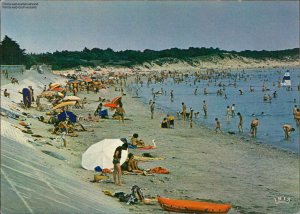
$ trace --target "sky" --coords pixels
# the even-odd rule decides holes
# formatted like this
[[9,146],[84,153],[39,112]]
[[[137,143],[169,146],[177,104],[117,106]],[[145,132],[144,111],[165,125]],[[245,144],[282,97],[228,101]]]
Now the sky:
[[238,51],[247,50],[281,50],[299,47],[299,1],[232,1],[228,2],[216,1],[211,2],[205,1],[122,1],[79,1],[35,1],[39,4],[36,9],[9,9],[1,8],[1,41],[6,35],[16,41],[28,53],[42,53],[66,50],[73,51],[81,51],[86,47],[91,49],[96,47],[102,49],[110,48],[116,51],[123,50],[160,50],[172,48],[209,47]]

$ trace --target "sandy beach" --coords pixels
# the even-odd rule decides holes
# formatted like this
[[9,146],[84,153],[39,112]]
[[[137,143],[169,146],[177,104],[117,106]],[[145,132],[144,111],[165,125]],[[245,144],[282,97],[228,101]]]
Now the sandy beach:
[[[233,204],[229,213],[270,213],[274,214],[289,213],[293,214],[299,212],[299,155],[284,151],[264,145],[255,143],[250,140],[244,141],[234,136],[223,133],[217,133],[200,125],[190,128],[189,122],[175,119],[175,129],[160,129],[160,122],[166,114],[156,109],[154,115],[154,119],[150,119],[150,107],[141,103],[138,98],[133,98],[127,90],[125,95],[122,99],[124,106],[126,119],[124,124],[110,118],[113,112],[109,112],[110,119],[102,119],[98,122],[80,121],[87,131],[78,132],[78,137],[67,136],[68,148],[59,149],[46,143],[51,141],[48,137],[58,137],[48,131],[53,125],[43,123],[34,118],[26,118],[26,122],[32,123],[31,128],[34,134],[43,136],[39,139],[27,134],[23,134],[32,142],[25,141],[20,143],[29,145],[38,151],[47,149],[62,156],[67,160],[58,160],[46,154],[41,155],[48,166],[61,173],[66,170],[69,177],[72,171],[75,179],[88,185],[97,192],[108,190],[112,192],[124,192],[129,193],[132,186],[137,184],[148,198],[153,198],[158,195],[171,198],[210,201]],[[154,138],[158,148],[144,151],[137,149],[128,149],[132,154],[140,156],[146,151],[156,157],[162,157],[166,159],[144,162],[139,162],[139,166],[144,169],[160,166],[169,170],[171,174],[154,174],[154,176],[132,175],[123,175],[124,186],[117,186],[112,183],[91,183],[95,172],[86,170],[81,167],[81,155],[89,146],[106,138],[120,138],[125,137],[130,139],[133,133],[138,133],[140,138],[150,145]],[[26,71],[23,78],[19,78],[19,85],[3,82],[1,89],[7,88],[11,95],[11,99],[4,97],[1,92],[1,106],[7,108],[15,105],[12,101],[19,102],[23,96],[17,92],[31,84],[35,90],[36,95],[42,91],[44,85],[54,81],[65,82],[66,78],[61,77],[46,73],[41,75],[33,71]],[[115,198],[99,193],[99,202],[104,198],[120,204],[125,213],[165,213],[157,202],[150,205],[141,204],[130,205],[120,202]],[[73,109],[74,114],[87,117],[89,113],[93,114],[97,107],[99,94],[89,93],[82,91],[77,95],[81,98],[86,97],[87,101],[83,109]],[[106,99],[111,99],[120,95],[120,91],[115,91],[112,85],[107,90]],[[32,115],[45,115],[45,112],[38,112],[34,105],[30,110],[19,109]],[[2,116],[1,125],[9,123],[18,126],[18,121]],[[280,203],[275,203],[279,197],[285,197],[290,200]],[[14,138],[6,133],[1,132],[1,136]],[[112,180],[112,174],[108,175]],[[14,129],[12,126],[7,129]],[[20,141],[16,137],[15,141]]]

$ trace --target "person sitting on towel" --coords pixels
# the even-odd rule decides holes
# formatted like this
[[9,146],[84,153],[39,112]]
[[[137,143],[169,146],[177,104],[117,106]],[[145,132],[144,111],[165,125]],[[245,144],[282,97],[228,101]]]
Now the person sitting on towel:
[[134,146],[141,148],[145,146],[145,144],[143,140],[137,138],[139,137],[137,133],[133,134],[133,135],[131,139],[131,144]]
[[131,152],[130,154],[129,152],[127,161],[123,163],[121,167],[123,171],[125,171],[137,173],[141,173],[144,171],[138,167],[137,162],[134,158],[134,156]]

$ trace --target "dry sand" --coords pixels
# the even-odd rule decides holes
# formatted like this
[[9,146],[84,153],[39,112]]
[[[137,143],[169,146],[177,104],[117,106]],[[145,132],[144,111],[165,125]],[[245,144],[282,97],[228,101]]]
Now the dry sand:
[[[79,137],[67,137],[68,143],[68,149],[59,149],[44,143],[50,140],[46,137],[54,137],[48,130],[53,126],[39,122],[37,119],[28,118],[34,133],[44,136],[33,144],[37,150],[46,149],[54,151],[64,156],[67,160],[63,162],[80,180],[88,183],[100,191],[107,190],[114,192],[124,191],[129,194],[131,186],[136,185],[140,186],[146,196],[151,197],[158,195],[172,198],[198,200],[202,199],[230,203],[234,206],[229,213],[295,213],[299,212],[299,158],[298,154],[293,154],[249,141],[244,141],[232,135],[218,133],[201,126],[195,126],[191,129],[188,122],[175,120],[175,129],[160,129],[160,123],[165,114],[156,110],[153,121],[151,120],[149,107],[144,105],[137,99],[132,97],[128,94],[122,98],[127,119],[124,124],[112,119],[102,119],[98,122],[81,122],[90,131],[86,132],[78,132]],[[124,175],[123,179],[125,183],[122,187],[109,183],[89,183],[93,178],[94,172],[81,169],[81,154],[91,145],[105,138],[114,138],[129,137],[136,132],[147,144],[151,144],[152,138],[156,141],[157,149],[142,151],[135,149],[128,151],[140,156],[144,152],[149,152],[153,155],[166,158],[165,160],[146,162],[138,164],[145,169],[160,166],[168,169],[171,173],[167,175],[144,176],[140,175]],[[73,110],[77,115],[86,116],[96,110],[98,96],[92,93],[79,92],[80,98],[87,97],[88,102],[83,110]],[[134,213],[164,213],[158,204],[150,205],[130,205],[122,204],[125,210]],[[17,87],[10,84],[1,87],[2,89],[7,88],[15,95],[11,96],[17,101],[22,97],[16,91],[28,86],[28,79],[24,78]],[[35,78],[35,73],[30,83],[34,82],[37,95],[45,83],[55,77],[51,75],[44,79],[41,77]],[[120,92],[114,91],[112,86],[105,98],[109,99],[118,96]],[[289,198],[290,202],[276,204],[274,198],[283,196]],[[51,162],[51,158],[47,158],[47,163],[54,168],[59,168],[61,164],[56,160]],[[11,100],[4,98],[1,92],[2,105],[8,106]],[[40,115],[45,115],[33,108],[25,112]],[[16,124],[16,121],[2,117],[1,119]],[[116,197],[110,199],[117,201]],[[46,82],[37,82],[42,80]]]

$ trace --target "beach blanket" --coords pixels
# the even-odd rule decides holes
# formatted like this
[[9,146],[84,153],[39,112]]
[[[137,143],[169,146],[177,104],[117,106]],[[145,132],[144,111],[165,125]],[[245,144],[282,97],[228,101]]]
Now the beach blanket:
[[145,150],[156,149],[156,146],[149,145],[141,148],[137,148],[140,150]]
[[166,158],[164,157],[148,157],[138,156],[134,156],[135,159],[139,161],[150,161],[159,160],[163,160]]

